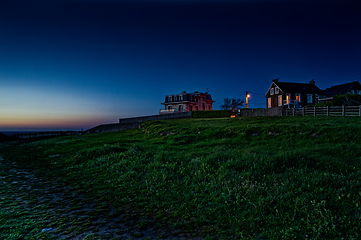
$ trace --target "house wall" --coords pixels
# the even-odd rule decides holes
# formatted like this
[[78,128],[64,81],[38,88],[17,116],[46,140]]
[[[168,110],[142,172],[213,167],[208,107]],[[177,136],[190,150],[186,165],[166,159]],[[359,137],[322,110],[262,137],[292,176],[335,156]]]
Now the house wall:
[[212,102],[211,97],[209,94],[201,93],[187,94],[189,93],[184,93],[180,94],[172,95],[167,95],[165,98],[165,102],[161,104],[165,105],[164,109],[167,111],[170,105],[175,111],[179,111],[179,106],[183,104],[183,110],[184,112],[188,111],[199,110],[213,110],[213,100]]
[[361,96],[361,84],[356,84],[351,88],[349,93],[356,94],[360,94]]
[[[280,88],[278,94],[275,93],[275,88],[278,86],[273,82],[271,86],[265,96],[266,96],[266,108],[268,108],[268,98],[271,98],[271,108],[279,107],[278,102],[278,96],[282,95],[282,107],[286,108],[289,106],[283,104],[284,100],[286,100],[287,93],[288,94],[290,94],[290,99],[292,100],[296,99],[296,93],[294,92],[283,92]],[[313,96],[313,102],[311,103],[307,103],[307,95],[309,94],[301,93],[301,101],[300,105],[305,106],[310,105],[308,104],[313,104],[317,103],[316,100],[316,94],[312,94]],[[274,94],[272,96],[270,92],[273,87]]]
[[[278,104],[278,96],[281,95],[282,97],[282,101],[285,100],[285,95],[281,89],[279,89],[279,93],[277,94],[275,94],[275,88],[278,86],[274,83],[273,82],[269,90],[266,94],[266,108],[268,108],[268,98],[271,98],[271,108],[279,107]],[[271,96],[270,89],[274,88],[273,89],[274,92]]]

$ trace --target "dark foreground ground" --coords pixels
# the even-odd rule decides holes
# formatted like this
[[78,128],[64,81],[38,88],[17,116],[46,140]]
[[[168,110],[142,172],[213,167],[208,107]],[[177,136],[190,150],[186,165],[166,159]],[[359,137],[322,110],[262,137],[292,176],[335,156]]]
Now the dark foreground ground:
[[[53,178],[53,182],[39,176],[35,176],[32,172],[21,167],[14,162],[4,159],[0,156],[0,239],[4,240],[9,239],[25,239],[103,239],[200,239],[188,234],[184,234],[179,231],[170,232],[158,227],[156,223],[152,226],[140,216],[133,214],[117,210],[111,205],[100,199],[90,199],[85,197],[78,193],[78,189],[67,186]],[[147,222],[145,227],[143,223]]]
[[51,138],[22,140],[0,144],[0,154],[4,157],[0,174],[0,239],[49,239],[53,238],[84,239],[98,238],[105,239],[153,239],[157,238],[172,239],[193,239],[201,236],[208,239],[360,239],[361,219],[361,117],[259,117],[254,118],[191,119],[144,122],[138,129],[109,133],[89,134]]

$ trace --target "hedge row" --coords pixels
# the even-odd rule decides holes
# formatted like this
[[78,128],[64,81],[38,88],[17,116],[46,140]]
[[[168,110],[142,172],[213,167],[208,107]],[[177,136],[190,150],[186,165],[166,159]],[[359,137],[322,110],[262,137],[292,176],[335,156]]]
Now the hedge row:
[[217,118],[230,117],[231,115],[231,110],[214,110],[210,111],[204,110],[200,110],[196,111],[192,111],[192,118]]

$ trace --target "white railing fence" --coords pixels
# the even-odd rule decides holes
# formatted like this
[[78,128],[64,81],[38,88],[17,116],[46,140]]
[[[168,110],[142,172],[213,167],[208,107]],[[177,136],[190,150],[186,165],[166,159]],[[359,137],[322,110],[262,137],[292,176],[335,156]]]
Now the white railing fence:
[[282,111],[282,116],[356,116],[361,117],[361,105],[359,106],[337,106],[333,107],[329,106],[323,107],[313,107],[293,108],[284,108]]

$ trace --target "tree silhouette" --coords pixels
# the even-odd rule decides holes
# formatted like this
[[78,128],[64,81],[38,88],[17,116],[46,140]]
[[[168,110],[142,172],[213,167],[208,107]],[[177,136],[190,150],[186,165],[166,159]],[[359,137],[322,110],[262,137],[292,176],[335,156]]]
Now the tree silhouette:
[[234,112],[238,110],[239,108],[243,106],[244,102],[244,100],[237,98],[224,98],[223,104],[219,107],[223,110],[232,110]]

